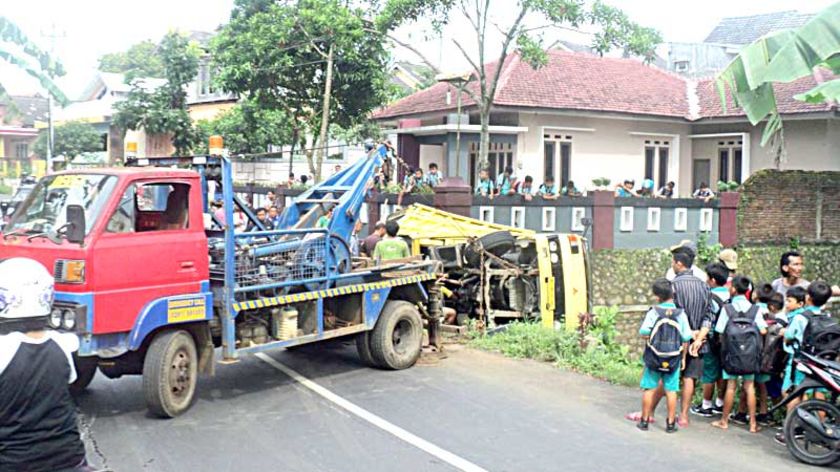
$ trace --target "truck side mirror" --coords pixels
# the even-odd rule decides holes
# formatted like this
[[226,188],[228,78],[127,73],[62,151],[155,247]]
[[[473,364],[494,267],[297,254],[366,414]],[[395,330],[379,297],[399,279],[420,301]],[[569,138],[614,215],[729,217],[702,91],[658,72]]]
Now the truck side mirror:
[[72,204],[67,206],[66,215],[66,220],[68,224],[65,235],[68,241],[72,243],[80,244],[84,242],[86,227],[85,214],[82,205]]

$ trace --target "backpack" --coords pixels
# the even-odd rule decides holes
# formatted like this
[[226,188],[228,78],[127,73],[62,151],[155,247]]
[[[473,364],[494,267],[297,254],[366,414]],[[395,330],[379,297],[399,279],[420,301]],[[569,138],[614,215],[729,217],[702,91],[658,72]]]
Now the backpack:
[[779,324],[774,324],[768,328],[768,332],[765,338],[762,354],[760,372],[764,374],[778,374],[784,371],[787,364],[788,353],[783,350],[784,336],[780,332],[783,327]]
[[801,316],[805,316],[809,319],[803,334],[803,344],[802,348],[804,351],[822,358],[835,359],[840,348],[840,326],[836,320],[827,313],[821,315],[817,315],[806,309]]
[[657,372],[672,373],[680,367],[682,358],[683,342],[677,317],[682,313],[682,309],[666,309],[659,307],[653,307],[658,316],[652,328],[651,333],[647,342],[643,357],[646,367]]
[[729,318],[722,336],[722,361],[723,369],[730,375],[742,375],[755,374],[760,371],[763,346],[762,337],[754,319],[760,308],[753,304],[747,312],[739,312],[730,303],[724,306]]

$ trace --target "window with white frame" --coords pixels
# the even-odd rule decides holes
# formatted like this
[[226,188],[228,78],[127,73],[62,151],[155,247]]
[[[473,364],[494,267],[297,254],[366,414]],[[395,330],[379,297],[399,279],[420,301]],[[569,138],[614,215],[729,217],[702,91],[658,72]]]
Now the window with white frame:
[[494,212],[495,208],[491,206],[479,206],[479,218],[481,221],[493,223],[494,221]]
[[525,207],[511,207],[511,226],[518,228],[525,228]]
[[734,181],[738,183],[742,183],[743,144],[742,140],[733,140],[729,141],[718,141],[718,154],[719,180],[725,182]]
[[556,209],[552,207],[542,207],[542,231],[552,232],[556,230]]
[[686,72],[689,70],[690,62],[687,60],[681,60],[679,61],[675,61],[674,64],[674,70],[678,72]]
[[713,210],[710,208],[705,208],[700,210],[699,231],[704,232],[711,232],[713,227]]
[[670,152],[670,140],[645,140],[645,157],[644,178],[652,180],[655,183],[656,189],[663,187],[668,181],[668,167]]
[[585,230],[584,226],[582,222],[583,218],[585,218],[585,208],[581,207],[572,207],[572,213],[571,230],[574,231],[581,231],[581,232]]
[[676,208],[674,212],[674,231],[687,231],[687,208]]
[[660,231],[661,221],[661,208],[655,207],[649,207],[647,214],[647,231],[656,232]]
[[556,133],[551,132],[544,134],[544,172],[543,179],[550,177],[554,178],[558,189],[566,185],[571,178],[571,167],[572,135]]
[[634,211],[634,207],[620,207],[620,231],[627,232],[633,231],[634,226],[633,215]]

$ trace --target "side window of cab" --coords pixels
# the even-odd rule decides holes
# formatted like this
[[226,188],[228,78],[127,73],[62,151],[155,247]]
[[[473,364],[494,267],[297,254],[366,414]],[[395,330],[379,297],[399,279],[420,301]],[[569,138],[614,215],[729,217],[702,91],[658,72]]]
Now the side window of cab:
[[109,220],[105,230],[110,233],[124,233],[189,229],[189,185],[181,183],[159,182],[152,183],[133,184],[128,187],[122,196],[117,208]]

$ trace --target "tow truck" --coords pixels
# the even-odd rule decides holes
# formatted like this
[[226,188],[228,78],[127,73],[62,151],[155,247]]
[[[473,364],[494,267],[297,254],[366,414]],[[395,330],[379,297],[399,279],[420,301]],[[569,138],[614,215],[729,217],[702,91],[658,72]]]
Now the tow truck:
[[[72,388],[83,391],[98,368],[107,378],[142,374],[144,395],[148,409],[159,417],[174,417],[187,411],[194,401],[198,373],[213,374],[215,362],[234,363],[244,354],[314,343],[343,336],[355,336],[357,349],[365,364],[384,369],[403,369],[414,365],[421,353],[424,326],[435,344],[441,315],[439,262],[412,258],[379,265],[352,257],[347,243],[360,213],[369,181],[387,150],[381,145],[365,158],[309,189],[284,209],[278,229],[267,229],[233,190],[233,158],[219,155],[130,159],[125,167],[60,172],[41,179],[4,229],[0,257],[28,257],[39,261],[55,273],[56,296],[49,322],[54,328],[77,333],[81,346],[75,358],[79,378]],[[233,226],[235,208],[239,208],[251,223],[251,231],[239,231]],[[333,209],[327,227],[316,227],[316,221]],[[213,213],[210,206],[220,198],[223,211]]]

